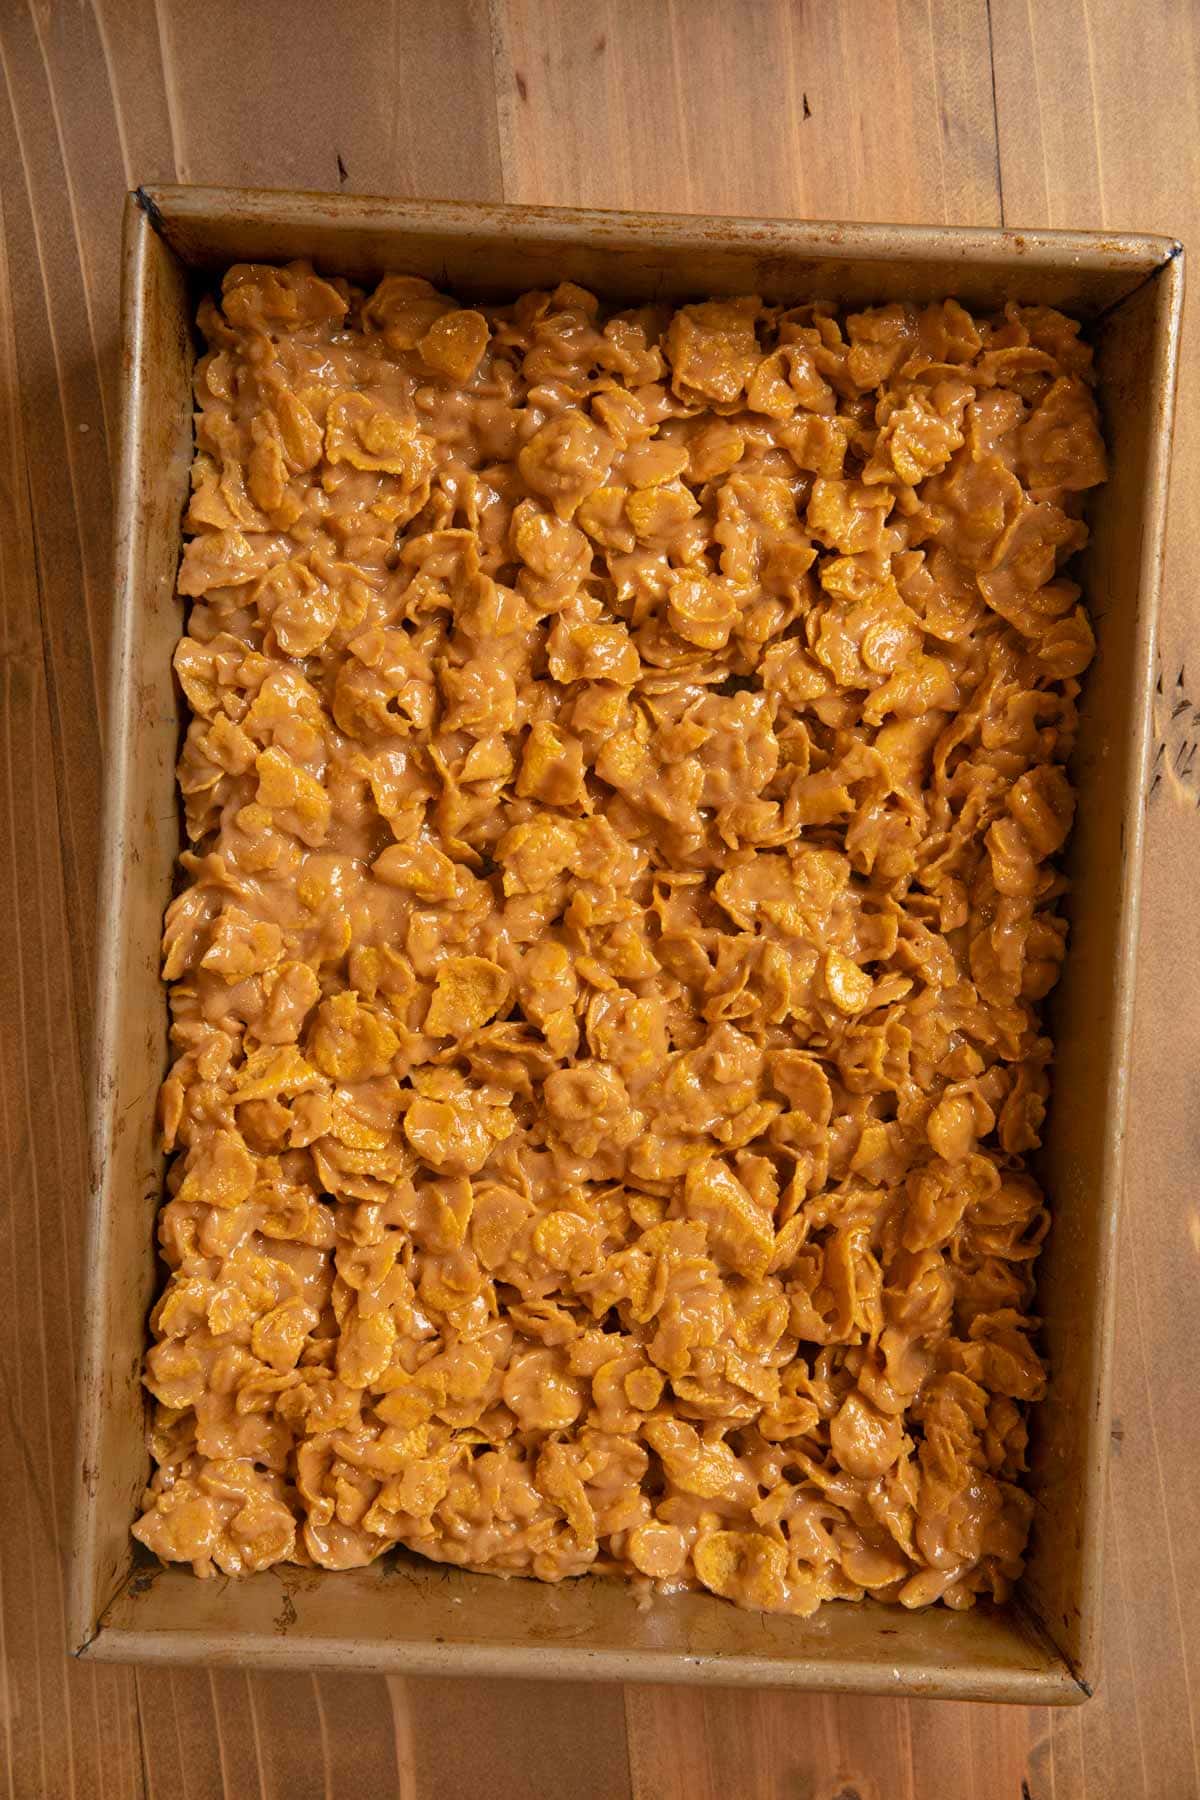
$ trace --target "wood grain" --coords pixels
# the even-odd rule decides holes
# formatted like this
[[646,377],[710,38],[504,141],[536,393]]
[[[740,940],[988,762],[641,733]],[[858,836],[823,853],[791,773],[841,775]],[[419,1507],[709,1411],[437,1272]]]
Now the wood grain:
[[[84,561],[65,465],[66,414],[74,404],[86,411],[97,438],[89,472],[105,529],[107,468],[94,361],[81,345],[73,362],[67,326],[56,343],[48,325],[53,278],[78,301],[82,288],[81,259],[33,233],[29,185],[13,182],[0,194],[0,731],[3,743],[3,785],[0,803],[0,907],[6,926],[6,950],[0,961],[0,1164],[7,1203],[0,1213],[0,1491],[6,1529],[0,1567],[0,1726],[8,1792],[15,1796],[77,1794],[131,1796],[143,1793],[132,1675],[75,1666],[65,1656],[60,1546],[67,1530],[64,1503],[69,1489],[70,1425],[81,1270],[77,1247],[83,1185],[82,1057],[90,1010],[88,983],[94,824],[82,811],[97,770],[95,660],[90,653],[89,619],[102,625],[103,573],[95,564],[91,616],[80,590]],[[0,151],[5,169],[36,167],[46,146],[18,134],[10,106],[13,61],[6,32],[0,114]],[[68,802],[66,785],[77,765],[81,795]]]
[[[0,9],[0,740],[0,896],[8,949],[0,961],[0,1153],[9,1203],[0,1216],[0,1494],[0,1795],[151,1799],[396,1795],[405,1800],[561,1795],[599,1800],[1200,1800],[1200,1454],[1192,1421],[1200,1379],[1200,1337],[1193,1328],[1200,1239],[1192,1100],[1200,1057],[1200,977],[1191,899],[1200,867],[1195,785],[1164,783],[1151,804],[1128,1197],[1122,1239],[1104,1684],[1094,1702],[1073,1713],[694,1691],[102,1669],[65,1659],[61,1615],[84,1165],[81,1083],[90,1031],[97,802],[103,763],[111,436],[118,388],[117,251],[121,194],[133,181],[182,180],[844,218],[1129,227],[1192,233],[1200,213],[1200,11],[1174,0],[1151,0],[1136,11],[1100,0],[489,0],[207,0],[9,0]],[[1187,320],[1163,638],[1165,693],[1187,665],[1193,620],[1191,561],[1200,521],[1200,309]]]
[[[1195,1434],[1182,1425],[1200,1388],[1200,1340],[1182,1324],[1195,1310],[1200,1258],[1195,1135],[1180,1128],[1191,1112],[1200,1052],[1200,1013],[1193,1002],[1200,981],[1190,899],[1200,867],[1200,815],[1186,790],[1165,787],[1149,810],[1128,1154],[1130,1173],[1119,1250],[1114,1454],[1111,1468],[1108,1552],[1107,1676],[1094,1702],[1070,1721],[1058,1716],[1049,1727],[1053,1775],[1063,1766],[1089,1795],[1200,1794],[1200,1501]],[[1138,223],[1195,242],[1200,219],[1200,13],[1170,5],[1142,9],[1135,25],[1145,61],[1131,57],[1127,31],[1116,29],[1122,9],[1062,0],[1048,6],[992,0],[997,112],[1006,212],[1020,223],[1093,226]],[[1185,319],[1161,633],[1161,661],[1169,684],[1195,655],[1194,545],[1200,525],[1200,421],[1197,417],[1200,311],[1193,300]]]
[[787,4],[785,0],[743,0],[733,9],[717,0],[492,0],[504,197],[513,200],[759,215],[992,224],[1000,221],[985,0],[954,0],[934,8],[904,0],[848,0],[841,5]]

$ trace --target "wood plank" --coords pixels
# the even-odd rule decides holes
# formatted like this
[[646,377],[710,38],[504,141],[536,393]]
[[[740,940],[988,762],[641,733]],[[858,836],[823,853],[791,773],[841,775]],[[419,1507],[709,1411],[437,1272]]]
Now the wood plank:
[[[46,370],[19,331],[30,322],[20,297],[38,285],[20,278],[28,227],[27,198],[13,182],[0,199],[0,907],[5,923],[5,954],[0,959],[0,1178],[7,1203],[0,1211],[0,1485],[7,1525],[0,1546],[0,1645],[4,1654],[0,1693],[0,1775],[10,1796],[107,1795],[129,1798],[143,1794],[132,1677],[128,1671],[75,1666],[65,1658],[62,1565],[72,1481],[71,1416],[79,1306],[78,1218],[84,1171],[80,1028],[72,1002],[71,976],[82,963],[82,946],[74,931],[57,776],[65,767],[61,686],[48,647],[30,495],[36,448],[35,374]],[[13,127],[6,91],[0,91],[0,142],[10,169]],[[42,403],[52,409],[55,387],[52,375]],[[86,707],[79,742],[87,743]],[[67,628],[63,612],[55,641]]]
[[673,1686],[627,1686],[625,1690],[625,1718],[630,1772],[635,1800],[685,1800],[715,1792],[706,1733],[704,1696],[696,1689]]
[[[11,302],[20,362],[16,365],[26,457],[22,503],[32,508],[33,542],[43,599],[39,628],[45,636],[51,757],[61,814],[61,846],[75,965],[69,984],[81,1046],[90,1043],[96,846],[103,750],[102,698],[106,679],[110,574],[111,488],[97,347],[89,316],[83,259],[75,229],[76,208],[56,119],[56,106],[31,11],[17,7],[0,10],[0,52],[6,86],[0,96],[0,152],[6,172],[5,226],[12,279]],[[105,278],[113,280],[118,262],[114,251]]]
[[[0,961],[0,1165],[12,1200],[0,1220],[0,1474],[9,1528],[0,1545],[0,1792],[14,1796],[399,1794],[406,1800],[542,1794],[886,1800],[1050,1800],[1198,1800],[1196,1695],[1200,1672],[1200,1501],[1191,1418],[1200,1351],[1179,1329],[1200,1254],[1192,1140],[1183,1141],[1200,1051],[1200,980],[1176,947],[1196,942],[1189,901],[1200,860],[1194,774],[1162,784],[1151,806],[1128,1211],[1123,1229],[1105,1679],[1096,1701],[1071,1714],[787,1696],[389,1680],[75,1668],[64,1660],[59,1567],[71,1451],[62,1415],[73,1385],[83,1164],[81,1078],[91,1019],[92,908],[108,618],[109,451],[117,396],[117,223],[127,182],[168,179],[878,220],[967,220],[1160,228],[1195,236],[1200,196],[1200,14],[1165,0],[1138,9],[1138,57],[1131,56],[1127,13],[1100,0],[860,0],[489,0],[342,0],[334,39],[322,0],[213,0],[201,11],[181,0],[14,0],[0,12],[0,596],[0,735],[7,757],[0,817],[0,892],[11,953]],[[1189,308],[1163,634],[1167,756],[1187,763],[1172,695],[1200,706],[1200,666],[1190,672],[1191,550],[1200,521],[1199,314]]]
[[[416,195],[429,198],[500,198],[499,155],[487,10],[469,0],[441,0],[433,7],[402,0],[386,8],[374,0],[340,0],[335,47],[329,44],[331,15],[326,0],[293,0],[285,9],[235,0],[208,0],[201,30],[190,0],[158,0],[157,12],[178,175],[181,181]],[[325,43],[331,53],[314,61],[314,49]]]
[[[261,1760],[251,1677],[244,1671],[222,1669],[208,1672],[207,1681],[213,1712],[213,1731],[220,1754],[221,1786],[209,1790],[214,1794],[251,1800],[263,1793]],[[186,1701],[190,1714],[202,1719],[204,1675],[180,1671],[179,1675],[187,1680]]]
[[328,1772],[328,1791],[334,1795],[361,1796],[376,1792],[403,1798],[395,1732],[387,1683],[383,1677],[361,1677],[330,1673],[314,1681],[314,1692]]
[[632,1793],[625,1743],[622,1690],[616,1686],[503,1681],[467,1682],[420,1680],[407,1683],[415,1768],[415,1788],[420,1800],[534,1800],[561,1793],[573,1800],[628,1800]]
[[[100,405],[106,445],[110,445],[117,407],[118,300],[116,247],[123,191],[129,184],[119,113],[111,87],[94,79],[105,58],[97,18],[89,7],[36,9],[30,13],[30,30],[14,29],[8,50],[30,189],[38,198],[39,220],[53,181],[61,181],[56,205],[45,219],[48,239],[46,281],[56,298],[68,299],[76,282],[80,308],[79,326],[87,326],[88,349],[100,370]],[[90,97],[86,109],[71,101],[85,91]],[[59,351],[64,359],[75,355],[72,342]],[[93,423],[90,413],[81,413],[74,423]],[[42,109],[35,128],[29,105]],[[79,358],[81,376],[89,358]],[[57,336],[61,321],[52,319]]]
[[679,0],[648,6],[636,0],[492,0],[505,198],[518,201],[863,220],[1000,222],[985,0],[952,0],[936,7],[896,0],[849,0],[837,6],[784,4],[773,0]]
[[159,18],[152,0],[89,0],[102,58],[82,71],[83,86],[78,91],[92,93],[102,86],[108,93],[122,150],[123,186],[179,180],[170,101],[166,86]]
[[692,1795],[785,1796],[802,1794],[829,1798],[878,1796],[886,1800],[1016,1800],[1029,1762],[1025,1716],[1020,1709],[923,1702],[775,1694],[704,1693],[670,1688],[630,1688],[625,1692],[630,1761],[637,1800],[691,1800]]
[[[1200,310],[1194,297],[1186,306],[1161,628],[1161,659],[1166,701],[1159,721],[1168,775],[1155,788],[1148,812],[1125,1208],[1119,1246],[1117,1347],[1105,1638],[1108,1668],[1096,1698],[1076,1720],[1060,1716],[1050,1724],[1049,1743],[1057,1789],[1088,1796],[1200,1794],[1200,1509],[1194,1433],[1182,1427],[1200,1387],[1200,1341],[1179,1324],[1195,1306],[1200,1217],[1195,1198],[1195,1141],[1180,1126],[1192,1114],[1200,1040],[1200,972],[1191,899],[1200,860],[1199,781],[1180,772],[1200,724],[1190,708],[1200,697],[1200,666],[1195,663],[1194,547],[1200,524]],[[1135,20],[1099,0],[992,0],[998,126],[1006,216],[1014,224],[1138,228],[1171,232],[1194,244],[1200,229],[1200,12],[1161,0],[1139,8]]]

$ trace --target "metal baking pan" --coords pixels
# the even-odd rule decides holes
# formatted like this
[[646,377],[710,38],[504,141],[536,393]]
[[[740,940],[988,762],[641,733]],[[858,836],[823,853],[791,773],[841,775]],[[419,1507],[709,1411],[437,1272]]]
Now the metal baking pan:
[[[784,1686],[1057,1704],[1081,1701],[1097,1679],[1115,1231],[1120,1198],[1148,734],[1183,274],[1180,245],[1152,237],[713,219],[158,187],[129,196],[124,232],[124,398],[118,476],[115,627],[102,879],[98,1019],[91,1092],[88,1286],[70,1632],[77,1653],[91,1659]],[[1055,1090],[1042,1166],[1055,1221],[1038,1273],[1051,1390],[1035,1413],[1031,1481],[1037,1507],[1028,1569],[1010,1606],[960,1613],[829,1602],[810,1620],[760,1616],[699,1593],[639,1605],[625,1584],[594,1578],[553,1586],[463,1573],[401,1553],[351,1573],[273,1570],[243,1581],[205,1580],[148,1559],[129,1536],[148,1466],[140,1366],[157,1276],[153,1227],[164,1179],[154,1109],[168,1049],[158,941],[180,841],[174,774],[181,718],[169,660],[182,623],[175,587],[191,451],[192,320],[198,291],[233,261],[297,258],[360,279],[391,269],[424,274],[459,294],[500,296],[566,278],[622,300],[757,292],[771,299],[924,300],[950,294],[979,309],[1013,299],[1051,303],[1086,319],[1096,346],[1112,478],[1096,499],[1084,583],[1098,637],[1074,768],[1081,799],[1069,856],[1072,932],[1066,971],[1050,1012],[1057,1049]]]

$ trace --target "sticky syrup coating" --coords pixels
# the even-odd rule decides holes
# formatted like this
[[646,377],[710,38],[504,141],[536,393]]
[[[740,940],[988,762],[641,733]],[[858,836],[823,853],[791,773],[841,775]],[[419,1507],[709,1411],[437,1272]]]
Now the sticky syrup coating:
[[163,941],[175,1057],[161,1097],[170,1168],[158,1235],[170,1275],[152,1316],[153,1475],[136,1535],[161,1556],[230,1575],[289,1561],[343,1570],[399,1544],[439,1561],[551,1581],[597,1569],[665,1589],[699,1585],[744,1606],[806,1615],[826,1597],[967,1605],[1009,1592],[1027,1540],[1026,1412],[1045,1387],[1030,1306],[1047,1209],[1024,1160],[1040,1141],[1051,1049],[1038,1015],[1065,953],[1058,854],[1073,820],[1067,761],[1093,632],[1064,564],[1085,543],[1082,494],[1105,477],[1088,350],[1074,321],[1037,306],[976,319],[959,305],[778,308],[751,297],[611,312],[570,284],[499,307],[461,306],[419,279],[391,274],[370,295],[299,265],[235,267],[200,314],[195,466],[179,592],[192,603],[174,664],[192,713],[178,769],[189,841]]

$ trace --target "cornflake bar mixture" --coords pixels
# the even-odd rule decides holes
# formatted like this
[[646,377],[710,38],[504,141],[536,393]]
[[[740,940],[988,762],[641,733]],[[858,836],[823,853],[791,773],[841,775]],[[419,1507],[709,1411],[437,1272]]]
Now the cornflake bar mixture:
[[698,1585],[747,1607],[806,1614],[827,1597],[965,1605],[1009,1591],[1027,1539],[1025,1407],[1045,1385],[1029,1310],[1046,1209],[1022,1159],[1040,1140],[1051,1048],[1036,1013],[1064,957],[1057,853],[1072,823],[1067,759],[1093,633],[1062,563],[1085,543],[1081,495],[1105,476],[1087,349],[1070,319],[1036,306],[976,320],[959,305],[777,308],[750,297],[609,313],[572,285],[466,311],[419,279],[388,275],[370,296],[301,266],[233,268],[201,315],[196,454],[179,591],[194,602],[174,664],[193,713],[179,767],[190,845],[164,934],[175,1059],[161,1097],[171,1168],[159,1234],[170,1277],[152,1316],[153,1475],[136,1535],[162,1557],[233,1575],[286,1560],[343,1570],[401,1543],[438,1561],[549,1580],[605,1569],[668,1588]]

